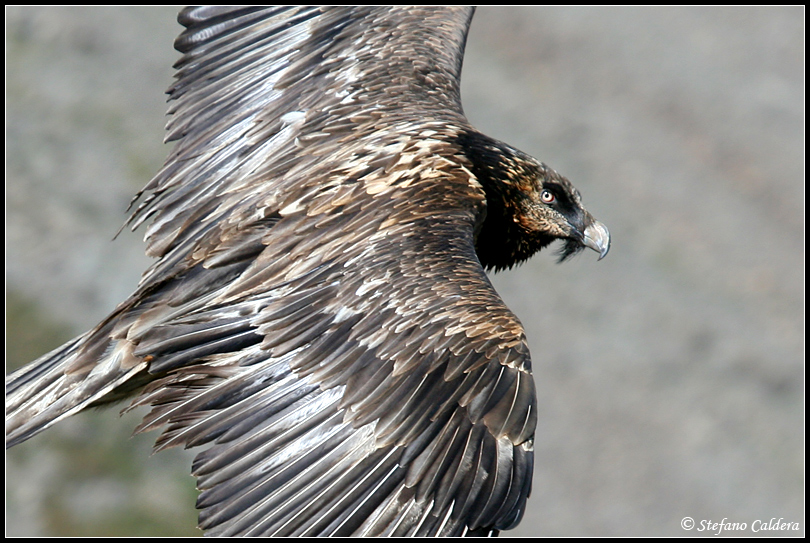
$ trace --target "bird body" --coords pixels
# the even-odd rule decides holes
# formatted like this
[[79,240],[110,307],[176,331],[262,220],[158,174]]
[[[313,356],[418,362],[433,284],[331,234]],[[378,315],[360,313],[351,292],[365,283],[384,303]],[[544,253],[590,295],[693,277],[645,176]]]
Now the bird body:
[[177,141],[163,168],[142,191],[128,224],[146,226],[147,253],[156,259],[133,294],[95,328],[7,377],[7,445],[17,444],[77,411],[134,396],[132,406],[152,406],[138,431],[163,428],[155,448],[205,446],[192,467],[199,489],[200,526],[215,535],[451,535],[493,533],[519,523],[531,486],[536,405],[529,354],[523,328],[492,287],[484,268],[510,268],[557,239],[564,239],[562,259],[587,246],[605,255],[610,244],[607,230],[582,208],[579,194],[566,179],[534,159],[473,129],[463,116],[458,89],[464,45],[472,10],[460,8],[360,8],[188,8],[178,18],[187,29],[178,39],[177,81],[169,90],[171,102],[167,141]]

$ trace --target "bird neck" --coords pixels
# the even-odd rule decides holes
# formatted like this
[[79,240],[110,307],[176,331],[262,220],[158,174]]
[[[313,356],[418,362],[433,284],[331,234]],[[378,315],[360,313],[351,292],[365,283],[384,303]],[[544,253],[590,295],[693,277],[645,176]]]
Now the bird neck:
[[526,183],[532,176],[528,170],[534,167],[529,158],[509,146],[473,130],[467,130],[458,135],[457,143],[470,164],[471,171],[483,188],[486,196],[486,215],[477,233],[476,240],[476,252],[483,268],[497,271],[511,267],[526,260],[539,250],[555,240],[552,236],[526,230],[522,216],[528,200]]

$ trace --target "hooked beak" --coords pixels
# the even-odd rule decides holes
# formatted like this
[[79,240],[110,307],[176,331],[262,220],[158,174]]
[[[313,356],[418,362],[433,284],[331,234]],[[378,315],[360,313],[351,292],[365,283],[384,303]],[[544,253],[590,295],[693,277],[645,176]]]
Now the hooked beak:
[[606,256],[609,250],[610,244],[610,235],[606,226],[599,221],[595,221],[584,229],[582,244],[596,251],[600,255],[598,261]]

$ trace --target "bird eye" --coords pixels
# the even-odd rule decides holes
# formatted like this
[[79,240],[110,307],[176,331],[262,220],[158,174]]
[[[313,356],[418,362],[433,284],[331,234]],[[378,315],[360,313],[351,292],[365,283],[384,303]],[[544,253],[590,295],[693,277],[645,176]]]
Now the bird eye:
[[550,204],[554,203],[556,200],[556,196],[555,198],[554,194],[547,190],[543,190],[541,193],[540,198],[543,203]]

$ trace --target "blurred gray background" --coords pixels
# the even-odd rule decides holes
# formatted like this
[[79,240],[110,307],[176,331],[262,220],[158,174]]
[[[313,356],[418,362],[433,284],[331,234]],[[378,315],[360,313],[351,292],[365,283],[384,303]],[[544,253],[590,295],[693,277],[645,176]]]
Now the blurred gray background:
[[[480,130],[530,153],[573,180],[589,210],[612,230],[611,254],[598,264],[592,251],[558,266],[551,250],[517,269],[494,276],[495,285],[525,326],[531,344],[539,401],[534,490],[522,525],[506,535],[708,535],[700,521],[746,522],[750,536],[752,522],[778,518],[799,523],[800,532],[759,532],[766,535],[804,535],[804,8],[481,8],[469,36],[462,88],[466,114]],[[166,89],[172,80],[173,40],[179,31],[174,8],[6,8],[6,300],[7,372],[93,326],[132,291],[147,264],[139,233],[125,232],[112,242],[130,198],[157,171],[169,149],[162,145]],[[6,454],[6,535],[196,535],[191,453],[173,450],[150,456],[154,434],[129,438],[140,417],[113,409],[76,416]],[[698,526],[685,532],[680,520],[689,516]]]

